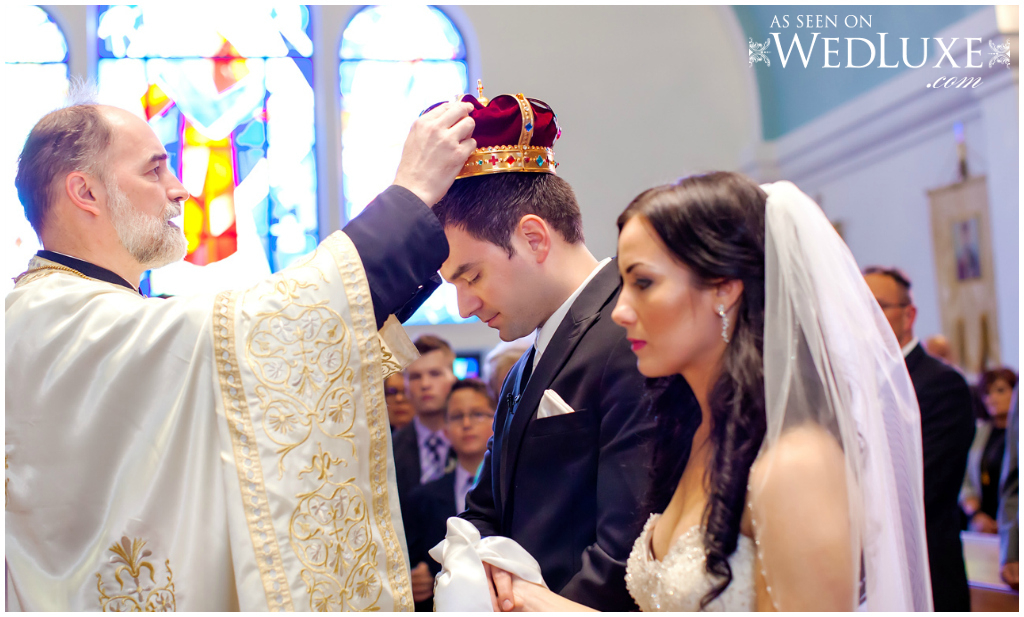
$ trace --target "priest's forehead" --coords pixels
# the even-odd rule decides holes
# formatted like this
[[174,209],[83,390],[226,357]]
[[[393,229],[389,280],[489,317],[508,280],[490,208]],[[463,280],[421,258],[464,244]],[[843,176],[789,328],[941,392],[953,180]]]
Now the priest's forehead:
[[111,141],[106,152],[106,158],[109,163],[145,166],[153,162],[166,159],[167,153],[162,143],[147,122],[126,110],[110,106],[99,106],[111,129]]

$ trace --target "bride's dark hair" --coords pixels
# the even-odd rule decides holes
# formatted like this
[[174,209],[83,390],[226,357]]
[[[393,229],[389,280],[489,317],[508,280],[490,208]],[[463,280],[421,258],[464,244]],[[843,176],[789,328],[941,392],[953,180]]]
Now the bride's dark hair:
[[[649,189],[634,199],[618,219],[619,231],[635,215],[647,220],[674,258],[693,272],[695,285],[704,289],[727,280],[740,280],[743,284],[734,331],[722,358],[722,372],[709,392],[711,460],[705,480],[710,492],[704,515],[707,572],[712,575],[712,589],[700,600],[702,609],[722,593],[733,578],[728,558],[736,549],[750,468],[762,443],[766,431],[763,365],[763,347],[765,296],[765,205],[767,196],[750,178],[729,171],[686,177],[673,184]],[[701,420],[671,412],[674,397],[684,390],[679,376],[648,380],[650,408],[657,416],[657,434],[652,465],[652,480],[647,506],[667,504],[688,458],[693,435]]]

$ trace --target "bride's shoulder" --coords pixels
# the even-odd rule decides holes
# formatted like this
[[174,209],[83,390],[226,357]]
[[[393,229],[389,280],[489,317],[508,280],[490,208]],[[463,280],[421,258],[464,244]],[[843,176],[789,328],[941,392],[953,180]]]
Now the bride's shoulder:
[[775,442],[763,450],[750,469],[749,484],[751,491],[747,500],[755,500],[760,496],[769,497],[774,494],[783,494],[791,497],[801,493],[813,493],[823,487],[845,482],[845,459],[839,443],[834,436],[820,426],[813,424],[805,424],[783,432]]
[[783,473],[794,473],[810,470],[824,463],[842,464],[844,459],[842,450],[836,438],[821,426],[813,423],[807,423],[784,431],[775,442],[764,449],[752,466],[751,471],[752,476],[756,473],[764,473],[770,468],[774,468]]

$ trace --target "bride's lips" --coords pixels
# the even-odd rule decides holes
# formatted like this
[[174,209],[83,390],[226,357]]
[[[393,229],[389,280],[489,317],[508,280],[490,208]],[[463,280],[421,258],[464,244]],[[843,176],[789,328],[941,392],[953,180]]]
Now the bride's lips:
[[633,352],[636,352],[643,348],[647,343],[646,341],[634,339],[627,339],[631,344],[631,348]]

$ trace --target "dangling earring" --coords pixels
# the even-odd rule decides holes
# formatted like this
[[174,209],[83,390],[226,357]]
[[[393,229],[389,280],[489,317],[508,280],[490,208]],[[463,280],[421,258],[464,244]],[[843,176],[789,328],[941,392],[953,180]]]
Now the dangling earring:
[[725,343],[729,343],[730,339],[728,333],[729,320],[728,316],[725,311],[725,308],[723,304],[719,304],[717,307],[717,314],[721,317],[722,321],[722,330],[721,335]]

